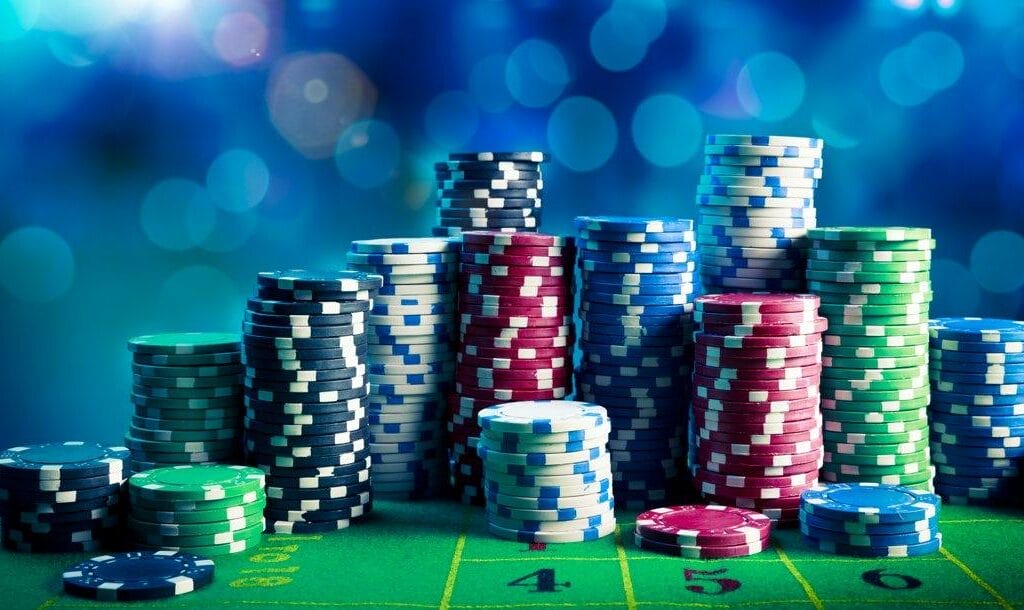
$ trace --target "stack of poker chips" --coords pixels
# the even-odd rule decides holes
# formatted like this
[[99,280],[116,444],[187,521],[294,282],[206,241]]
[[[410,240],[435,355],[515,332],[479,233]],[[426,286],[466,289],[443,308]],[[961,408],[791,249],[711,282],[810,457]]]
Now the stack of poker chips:
[[267,523],[269,531],[281,533],[311,533],[342,529],[371,509],[370,459],[366,413],[368,389],[365,378],[367,343],[364,318],[383,279],[379,276],[352,271],[291,271],[259,273],[256,298],[249,299],[249,311],[262,313],[258,322],[246,323],[243,342],[245,364],[246,448],[250,461],[267,472]]
[[1020,468],[1024,454],[1024,322],[998,319],[966,318],[940,318],[929,323],[931,399],[929,417],[931,425],[931,453],[937,469],[935,491],[952,504],[978,504],[1020,502]]
[[678,480],[685,467],[686,418],[690,388],[692,353],[694,274],[693,252],[695,245],[691,219],[601,216],[576,218],[581,276],[580,308],[582,357],[577,372],[578,398],[605,406],[613,428],[609,445],[615,481],[615,493],[620,507],[638,510],[664,504],[683,487]]
[[131,399],[135,410],[124,442],[132,451],[132,470],[136,472],[152,468],[187,463],[212,463],[236,460],[240,453],[242,410],[242,366],[240,362],[240,336],[236,333],[171,333],[135,337],[127,342],[132,355],[133,386]]
[[455,302],[458,243],[445,238],[355,240],[347,257],[349,268],[381,275],[384,281],[368,317],[368,334],[369,432],[374,492],[394,497],[419,498],[433,495],[443,480],[445,471],[440,458],[446,396],[452,387],[454,372]]
[[483,462],[486,494],[486,514],[489,532],[499,537],[530,543],[561,543],[594,540],[612,533],[616,525],[611,466],[606,447],[611,426],[603,407],[589,403],[566,401],[523,401],[503,404],[481,410],[477,416],[481,431],[477,450]]
[[932,493],[916,491],[905,487],[874,483],[837,483],[816,486],[806,491],[801,498],[799,518],[801,531],[805,541],[811,548],[828,553],[863,557],[909,557],[930,554],[940,550],[942,537],[938,529],[940,498]]
[[932,296],[929,274],[933,243],[928,229],[889,227],[835,227],[809,230],[812,241],[807,272],[809,290],[821,297],[820,311],[829,321],[823,349],[822,397],[825,437],[825,464],[820,475],[827,481],[886,483],[930,491],[933,472],[929,459],[927,409],[929,400],[927,308]]
[[251,550],[259,545],[265,525],[263,512],[266,506],[264,472],[257,468],[227,465],[186,465],[154,469],[133,475],[129,480],[130,517],[127,521],[135,547],[153,550],[182,551],[202,556],[224,555]]
[[806,232],[817,225],[813,193],[822,174],[823,141],[815,138],[781,136],[709,135],[705,147],[705,167],[697,190],[698,218],[697,240],[699,245],[701,280],[704,293],[744,292],[754,290],[799,292],[804,290],[804,263],[807,246]]
[[65,593],[82,598],[107,601],[146,601],[183,595],[207,586],[213,581],[215,566],[212,560],[185,553],[162,551],[133,551],[101,555],[78,563],[63,571],[62,578]]
[[547,400],[565,398],[572,390],[572,355],[574,340],[572,270],[574,248],[571,239],[551,235],[528,233],[466,232],[463,237],[460,271],[460,320],[455,393],[450,397],[449,414],[450,472],[453,486],[463,503],[482,503],[482,465],[474,447],[479,431],[477,416],[481,409],[504,402],[526,400]]
[[822,455],[821,425],[819,399],[821,335],[828,323],[818,315],[818,298],[812,295],[738,293],[727,295],[707,295],[696,299],[701,331],[696,336],[693,408],[697,448],[693,482],[697,491],[710,502],[757,510],[778,521],[796,521],[801,492],[816,482]]
[[491,230],[504,232],[537,231],[540,223],[542,181],[540,165],[545,159],[542,152],[475,152],[450,154],[448,161],[434,164],[438,191],[438,226],[433,229],[433,235],[441,237],[457,236],[468,230]]
[[65,442],[9,448],[0,454],[0,536],[4,547],[12,550],[34,552],[73,552],[92,551],[118,542],[118,527],[120,523],[120,493],[127,474],[126,464],[129,458],[129,449],[122,447],[109,447],[83,442]]
[[635,544],[639,548],[664,554],[689,558],[714,559],[748,556],[758,553],[768,547],[772,520],[761,513],[737,507],[713,505],[708,506],[687,505],[657,508],[637,515],[634,537]]

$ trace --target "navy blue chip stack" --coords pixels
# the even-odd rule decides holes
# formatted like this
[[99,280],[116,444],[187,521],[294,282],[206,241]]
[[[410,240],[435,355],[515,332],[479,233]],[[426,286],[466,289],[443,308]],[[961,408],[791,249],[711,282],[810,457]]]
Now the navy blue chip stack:
[[705,167],[697,190],[698,218],[697,239],[699,246],[702,293],[747,292],[757,290],[800,292],[805,290],[804,267],[808,245],[806,230],[817,226],[813,195],[822,173],[823,141],[816,138],[773,136],[727,135],[708,135],[705,147]]
[[236,333],[216,333],[194,332],[139,336],[129,340],[128,346],[132,354],[133,387],[131,396],[134,412],[124,441],[132,452],[131,468],[135,472],[159,467],[185,464],[205,464],[237,461],[241,451],[242,401],[242,382],[243,366],[240,362],[240,336]]
[[671,502],[683,486],[679,478],[683,470],[693,350],[694,237],[692,220],[678,218],[578,217],[576,221],[582,284],[580,296],[581,342],[582,358],[576,374],[578,399],[605,407],[612,425],[609,448],[614,479],[614,493],[619,507],[638,511]]
[[949,502],[957,504],[993,504],[1020,503],[1022,490],[1020,473],[1024,458],[1024,322],[998,319],[970,318],[941,318],[929,322],[931,399],[929,414],[931,427],[930,446],[937,471],[934,481],[936,492]]
[[435,495],[444,478],[441,442],[447,393],[452,388],[454,372],[455,302],[458,243],[448,238],[399,238],[354,241],[347,256],[349,268],[381,275],[385,279],[368,317],[369,438],[375,494],[394,497],[419,498]]
[[324,532],[348,527],[352,520],[366,514],[371,508],[370,456],[366,415],[368,388],[365,378],[367,345],[364,319],[383,280],[380,276],[351,271],[290,271],[259,273],[256,297],[249,300],[248,311],[260,314],[258,322],[246,323],[243,338],[243,359],[245,363],[246,449],[250,462],[266,471],[267,529],[272,532],[289,533]]
[[12,550],[32,552],[75,552],[92,551],[118,543],[119,529],[121,522],[121,489],[127,475],[128,447],[109,447],[83,442],[65,442],[10,448],[0,453],[0,534],[4,547]]
[[472,152],[468,153],[450,153],[448,161],[434,164],[438,191],[438,226],[433,229],[434,236],[457,236],[467,230],[491,230],[505,232],[538,231],[541,215],[541,192],[543,188],[540,165],[545,159],[542,152]]

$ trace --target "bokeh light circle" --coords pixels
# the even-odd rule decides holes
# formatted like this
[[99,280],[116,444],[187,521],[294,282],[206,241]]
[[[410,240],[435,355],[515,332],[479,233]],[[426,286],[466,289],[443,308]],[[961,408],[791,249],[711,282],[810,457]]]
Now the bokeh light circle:
[[225,210],[236,212],[246,211],[259,205],[263,200],[269,187],[270,179],[269,169],[263,159],[253,152],[245,149],[233,149],[220,154],[211,164],[207,172],[206,181],[209,198],[217,206]]
[[359,188],[366,189],[377,187],[391,180],[397,173],[401,149],[399,138],[391,126],[379,120],[368,120],[355,123],[345,130],[338,139],[335,155],[335,162],[340,175],[351,184]]
[[1007,293],[1020,289],[1024,284],[1024,267],[1021,263],[1024,258],[1024,236],[1010,230],[997,230],[985,234],[975,243],[970,255],[970,271],[985,290],[997,293]]
[[40,16],[42,0],[0,0],[0,41],[10,41],[19,38],[32,29]]
[[957,261],[950,259],[937,259],[932,262],[931,277],[933,293],[933,300],[929,309],[931,317],[956,316],[968,316],[976,313],[981,301],[981,291],[977,281],[966,266]]
[[494,113],[503,112],[512,104],[513,100],[508,88],[505,76],[508,57],[503,54],[493,54],[485,57],[478,61],[471,69],[468,80],[468,89],[479,107],[484,111]]
[[43,303],[52,301],[65,294],[71,288],[75,274],[75,260],[71,248],[61,236],[46,227],[29,226],[14,230],[0,241],[0,283],[13,297],[29,303]]
[[662,35],[667,23],[668,9],[664,0],[614,0],[609,10],[629,13],[637,19],[644,29],[644,41],[649,44]]
[[739,102],[745,111],[753,117],[766,121],[777,121],[790,117],[799,107],[804,100],[806,86],[804,74],[798,64],[788,56],[777,52],[768,52],[758,54],[750,58],[741,69],[737,77],[736,90]]
[[539,108],[548,106],[561,96],[570,79],[566,61],[562,53],[551,43],[538,39],[528,39],[517,46],[509,56],[506,63],[505,74],[506,85],[513,98],[523,106]]
[[589,40],[590,50],[598,64],[610,71],[624,71],[632,69],[642,62],[647,53],[648,45],[644,25],[635,15],[630,12],[613,8],[600,16],[591,28]]
[[948,34],[932,30],[916,36],[905,48],[905,58],[910,76],[923,88],[935,92],[948,88],[958,81],[964,70],[964,56],[960,44]]
[[884,57],[879,67],[879,80],[882,90],[889,99],[900,106],[910,107],[922,104],[932,96],[933,91],[922,86],[914,77],[911,71],[911,65],[906,47],[897,47]]
[[169,250],[180,251],[195,247],[205,240],[213,229],[216,217],[216,211],[205,189],[195,182],[183,179],[168,179],[158,183],[147,193],[141,207],[140,218],[143,230],[149,239],[159,247]]
[[213,44],[219,58],[227,64],[238,67],[246,66],[259,62],[265,55],[269,35],[267,27],[259,17],[249,11],[239,11],[230,13],[222,17],[216,26],[213,37]]
[[593,98],[582,96],[566,98],[556,106],[549,119],[547,127],[547,139],[553,154],[561,163],[574,170],[582,172],[594,170],[604,165],[615,151],[618,139],[618,131],[614,117],[608,108]]
[[[221,331],[237,327],[238,312],[244,307],[244,297],[236,286],[234,280],[224,272],[214,267],[206,265],[194,265],[180,269],[165,280],[159,293],[158,314],[154,314],[154,319],[167,320],[177,327],[200,331]],[[202,298],[195,297],[202,294]]]
[[435,97],[428,106],[425,113],[425,125],[427,134],[440,148],[449,150],[462,147],[471,139],[476,132],[479,124],[479,114],[473,98],[467,93],[463,91],[446,91]]
[[634,114],[632,122],[632,138],[639,152],[650,162],[661,167],[669,167],[681,165],[690,159],[701,147],[701,138],[703,129],[701,117],[696,108],[687,100],[674,94],[656,94],[641,102]]

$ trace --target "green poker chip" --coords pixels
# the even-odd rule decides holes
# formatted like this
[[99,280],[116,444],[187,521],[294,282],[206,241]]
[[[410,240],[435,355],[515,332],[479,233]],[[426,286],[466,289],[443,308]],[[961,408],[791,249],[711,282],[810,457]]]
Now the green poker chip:
[[150,453],[213,453],[232,450],[239,445],[238,440],[234,438],[206,441],[160,441],[139,439],[130,435],[125,435],[125,444],[129,449]]
[[848,336],[830,335],[826,333],[823,338],[824,346],[869,347],[902,347],[920,345],[928,345],[928,336],[918,335],[868,336]]
[[265,478],[263,470],[251,467],[224,465],[190,465],[181,467],[160,468],[135,474],[129,480],[129,490],[133,495],[158,501],[163,500],[179,501],[184,500],[198,501],[207,500],[217,500],[242,496],[247,493],[263,489]]
[[808,270],[805,277],[809,280],[837,283],[850,284],[873,283],[917,283],[930,281],[930,272],[901,272],[895,273],[826,271]]
[[132,363],[133,373],[148,378],[200,378],[223,377],[244,374],[246,368],[240,363],[223,365],[201,366],[163,366]]
[[[831,249],[824,247],[816,247],[807,251],[808,260],[818,260],[836,262],[872,262],[877,263],[890,262],[930,261],[932,257],[931,250],[880,250],[866,251],[835,249]],[[823,244],[828,242],[817,242]]]
[[928,375],[904,379],[882,380],[858,380],[836,379],[822,379],[820,385],[823,391],[827,389],[831,391],[854,391],[859,390],[882,391],[891,391],[906,390],[928,386]]
[[[929,399],[925,397],[903,401],[893,401],[898,408],[881,409],[877,402],[850,401],[840,401],[829,399],[822,404],[822,411],[826,420],[872,423],[884,423],[915,420],[919,418],[918,413],[928,405]],[[860,417],[843,418],[838,413],[855,414]],[[875,420],[870,418],[876,416]]]
[[927,304],[868,305],[852,305],[824,304],[819,306],[818,311],[820,315],[841,317],[846,316],[870,317],[885,316],[927,315],[929,308]]
[[919,452],[911,453],[876,455],[864,455],[829,452],[825,451],[825,462],[835,464],[846,464],[866,466],[883,466],[916,464],[929,465],[929,452],[926,448]]
[[827,334],[843,336],[878,336],[911,335],[927,334],[927,322],[904,325],[877,325],[879,326],[858,325],[830,324],[826,332]]
[[933,299],[933,293],[929,291],[925,293],[888,294],[859,294],[828,292],[821,292],[818,296],[823,304],[848,306],[853,305],[869,305],[874,306],[887,305],[918,305],[930,303]]
[[896,391],[868,390],[830,391],[823,387],[821,393],[822,398],[846,402],[859,402],[863,403],[897,401],[909,401],[922,398],[927,399],[930,394],[930,387],[926,386]]
[[151,511],[162,512],[173,512],[196,511],[200,512],[215,511],[245,507],[255,503],[266,503],[266,494],[261,490],[248,492],[243,495],[209,500],[179,500],[153,499],[138,496],[129,489],[132,510],[139,508]]
[[817,238],[814,234],[823,229],[812,229],[808,231],[808,236],[811,240],[811,249],[824,249],[836,251],[930,251],[935,249],[936,243],[934,239],[916,239],[896,241],[870,240],[829,240]]
[[929,373],[929,367],[924,365],[914,367],[887,369],[855,369],[831,367],[823,369],[821,376],[822,380],[867,381],[886,381],[906,379],[922,378],[927,381]]
[[[828,481],[834,480],[849,483],[858,482],[856,483],[874,482],[887,485],[894,485],[905,486],[929,483],[934,477],[934,469],[909,474],[889,473],[880,475],[876,474],[862,474],[856,475],[842,472],[842,468],[834,468],[827,464],[821,470],[823,480]],[[893,467],[899,469],[904,467]]]
[[917,461],[904,464],[882,465],[870,465],[826,463],[823,467],[828,467],[831,472],[840,472],[845,475],[872,477],[892,475],[909,475],[927,472],[930,467],[929,463]]
[[823,438],[826,443],[859,445],[864,444],[874,445],[889,444],[901,444],[917,442],[927,439],[927,433],[924,429],[906,432],[896,433],[851,433],[823,432]]
[[929,440],[926,438],[917,441],[891,444],[847,444],[837,445],[828,449],[834,454],[862,456],[889,456],[920,453],[926,451],[929,445]]
[[932,292],[930,281],[906,283],[880,283],[846,284],[832,282],[808,281],[808,289],[814,293],[864,294],[869,295],[921,294]]
[[265,505],[265,500],[256,501],[241,505],[217,509],[201,510],[163,511],[150,509],[135,505],[131,506],[131,515],[133,519],[152,524],[168,524],[181,526],[199,524],[214,524],[246,518],[262,516]]
[[835,226],[833,227],[821,227],[808,230],[808,236],[816,240],[839,241],[875,241],[898,242],[917,240],[931,240],[931,229],[914,227],[880,227],[858,226]]
[[185,355],[212,354],[211,353],[241,351],[241,335],[237,333],[211,333],[195,332],[193,333],[172,333],[138,336],[129,340],[128,347],[130,351],[141,354],[172,355],[178,356]]
[[218,533],[183,536],[151,534],[135,530],[133,538],[139,544],[185,549],[189,548],[229,544],[234,542],[251,540],[261,535],[265,527],[262,514],[254,525],[245,528],[232,531]]
[[923,365],[927,365],[929,359],[925,356],[918,356],[891,358],[835,358],[822,356],[822,362],[824,366],[846,369],[889,369],[918,367]]
[[853,346],[849,347],[843,346],[824,345],[822,349],[822,355],[837,358],[889,358],[923,356],[929,351],[925,344],[900,347],[883,347]]
[[931,260],[897,261],[889,262],[855,261],[840,261],[811,259],[807,261],[807,271],[829,272],[875,273],[890,274],[915,273],[930,271],[931,267]]
[[208,430],[171,430],[142,428],[135,425],[129,425],[129,436],[138,439],[147,441],[194,442],[202,442],[223,441],[238,438],[242,435],[238,425]]
[[182,389],[228,387],[241,385],[243,376],[240,372],[228,375],[215,377],[192,377],[180,376],[176,377],[164,376],[147,376],[137,374],[133,375],[133,382],[138,385],[149,387],[164,388],[175,388]]
[[929,423],[926,417],[907,421],[883,423],[863,423],[830,421],[825,424],[824,429],[826,433],[848,435],[878,434],[882,435],[915,432],[927,433]]
[[851,326],[874,327],[897,326],[927,324],[929,320],[928,313],[882,315],[866,316],[857,314],[837,315],[826,316],[829,320],[830,326]]
[[133,514],[128,518],[128,526],[134,531],[144,535],[171,537],[186,537],[228,533],[247,529],[262,524],[263,519],[262,510],[244,514],[238,517],[211,522],[175,523],[146,521]]

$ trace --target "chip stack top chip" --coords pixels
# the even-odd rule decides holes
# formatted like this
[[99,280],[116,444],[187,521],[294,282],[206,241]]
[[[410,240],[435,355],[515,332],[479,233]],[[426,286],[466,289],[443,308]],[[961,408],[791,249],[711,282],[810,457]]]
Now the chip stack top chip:
[[731,506],[711,505],[707,506],[687,505],[662,507],[640,513],[637,517],[634,535],[634,541],[638,548],[660,553],[690,558],[716,559],[754,555],[768,547],[772,521],[768,516],[751,510]]
[[433,230],[434,236],[447,237],[459,236],[465,230],[491,230],[504,232],[537,231],[540,223],[543,185],[540,166],[546,156],[539,152],[476,152],[472,153],[451,153],[447,161],[434,164],[438,196],[437,207],[438,225]]
[[68,568],[62,575],[65,593],[79,597],[104,601],[141,601],[173,597],[189,593],[207,585],[213,581],[215,566],[212,560],[185,553],[169,551],[137,551],[104,555],[83,561]]
[[937,471],[935,478],[935,490],[948,502],[958,504],[1003,504],[1019,500],[1021,491],[1020,474],[1024,451],[1024,321],[978,318],[939,318],[929,323],[931,401],[929,406],[930,446]]
[[698,216],[697,239],[699,246],[701,281],[703,293],[744,292],[754,290],[797,292],[804,291],[804,262],[808,245],[807,230],[817,225],[813,196],[822,174],[823,141],[816,138],[719,134],[708,136],[705,146],[705,166],[697,191]]
[[820,476],[827,481],[884,483],[931,491],[933,471],[929,454],[927,407],[929,400],[928,359],[928,307],[932,297],[929,275],[934,242],[929,229],[897,227],[830,227],[809,230],[808,234],[812,241],[807,270],[808,288],[821,298],[820,312],[830,321],[823,341],[822,404],[824,423],[825,463]]

